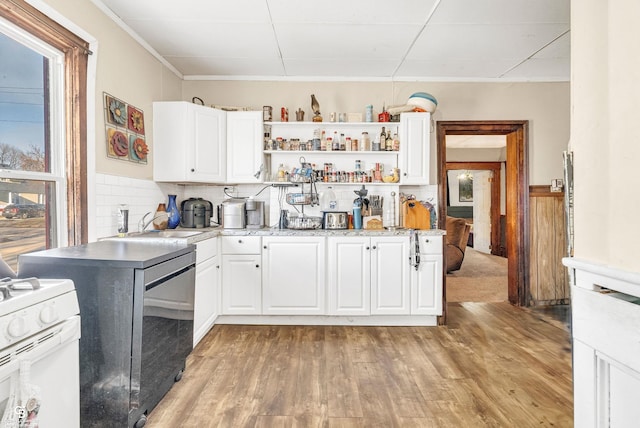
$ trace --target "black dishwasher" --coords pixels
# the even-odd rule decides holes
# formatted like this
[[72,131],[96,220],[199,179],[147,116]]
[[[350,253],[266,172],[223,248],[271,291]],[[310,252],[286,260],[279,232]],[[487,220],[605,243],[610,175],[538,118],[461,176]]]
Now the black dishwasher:
[[147,416],[176,381],[182,376],[187,355],[192,351],[195,274],[195,246],[179,244],[154,244],[112,241],[101,241],[80,246],[48,250],[22,255],[19,259],[19,276],[34,276],[42,278],[69,278],[74,280],[79,301],[82,328],[80,346],[81,427],[143,426]]

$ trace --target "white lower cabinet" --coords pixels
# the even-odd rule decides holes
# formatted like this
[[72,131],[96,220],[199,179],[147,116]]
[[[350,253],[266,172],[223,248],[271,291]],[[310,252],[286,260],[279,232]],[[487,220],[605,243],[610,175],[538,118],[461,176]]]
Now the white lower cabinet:
[[261,256],[259,251],[260,245],[260,237],[246,237],[222,236],[222,314],[227,315],[260,315],[262,311],[262,299],[261,295],[262,283],[262,277]]
[[328,237],[328,244],[327,280],[328,288],[328,315],[370,315],[371,311],[370,287],[371,271],[371,243],[369,237]]
[[442,236],[420,236],[420,264],[417,270],[411,268],[411,314],[416,315],[442,315],[442,300],[443,267],[442,244]]
[[263,246],[262,253],[262,311],[264,315],[326,315],[325,298],[325,238],[309,236],[289,236],[287,237],[264,237],[262,242]]
[[328,294],[329,298],[328,311],[329,315],[404,315],[410,313],[409,239],[405,236],[400,237],[328,237]]
[[216,319],[219,314],[220,294],[219,286],[220,282],[220,268],[219,257],[217,254],[218,238],[212,238],[196,243],[196,270],[194,304],[194,314],[193,347],[207,334],[214,324]]
[[409,252],[409,240],[408,236],[396,237],[385,237],[371,237],[371,315],[393,315],[410,314],[410,275]]

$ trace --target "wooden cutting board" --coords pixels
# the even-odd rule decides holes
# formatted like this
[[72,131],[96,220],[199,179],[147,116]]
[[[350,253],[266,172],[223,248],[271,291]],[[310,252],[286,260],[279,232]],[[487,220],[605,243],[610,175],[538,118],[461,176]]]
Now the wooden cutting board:
[[431,214],[429,209],[416,200],[408,200],[403,203],[403,211],[404,227],[412,229],[427,230],[431,229]]

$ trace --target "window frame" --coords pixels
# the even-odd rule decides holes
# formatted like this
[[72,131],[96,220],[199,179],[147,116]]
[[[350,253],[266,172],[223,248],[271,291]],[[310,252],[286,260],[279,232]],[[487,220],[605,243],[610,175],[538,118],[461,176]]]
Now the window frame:
[[[66,244],[71,246],[88,243],[87,174],[87,65],[90,52],[88,43],[35,8],[22,0],[0,0],[0,16],[14,25],[64,54],[64,90],[63,111],[65,112],[64,129],[59,130],[52,128],[52,132],[60,132],[64,142],[64,170],[60,179],[66,179],[66,195],[57,194],[57,209],[61,211],[57,218],[67,219]],[[54,176],[48,173],[44,174],[31,173],[35,179],[51,181]],[[58,156],[57,148],[51,147],[52,156]],[[24,177],[24,171],[19,174]]]

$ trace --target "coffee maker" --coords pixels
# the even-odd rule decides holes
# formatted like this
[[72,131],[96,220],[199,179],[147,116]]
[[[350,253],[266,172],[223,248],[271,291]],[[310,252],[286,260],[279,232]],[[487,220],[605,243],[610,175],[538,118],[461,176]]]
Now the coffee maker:
[[250,198],[245,201],[246,217],[246,228],[262,228],[265,224],[264,205],[264,201],[257,201],[251,198]]

